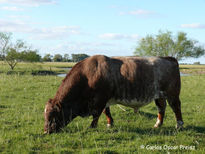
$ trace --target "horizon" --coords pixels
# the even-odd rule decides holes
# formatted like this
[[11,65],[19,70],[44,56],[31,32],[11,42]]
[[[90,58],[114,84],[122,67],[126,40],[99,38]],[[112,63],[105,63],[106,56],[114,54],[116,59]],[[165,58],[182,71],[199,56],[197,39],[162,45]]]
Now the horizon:
[[[194,0],[187,1],[183,0],[179,1],[161,1],[163,0],[151,1],[129,0],[125,1],[121,0],[117,1],[112,0],[98,1],[93,1],[89,0],[85,1],[79,0],[73,1],[67,0],[0,0],[0,31],[5,32],[12,32],[15,39],[21,39],[32,45],[33,48],[39,50],[39,54],[43,56],[48,53],[52,55],[59,54],[63,55],[67,53],[67,55],[83,53],[90,55],[102,54],[109,56],[133,56],[133,53],[137,45],[138,40],[149,34],[154,35],[158,34],[159,30],[166,31],[172,31],[174,36],[180,31],[187,33],[188,38],[199,41],[199,44],[205,46],[205,22],[203,18],[205,11],[203,7],[205,5],[205,1],[201,0],[193,1]],[[200,62],[201,64],[205,64],[205,56],[198,58],[187,58],[178,62],[192,64],[195,62]]]

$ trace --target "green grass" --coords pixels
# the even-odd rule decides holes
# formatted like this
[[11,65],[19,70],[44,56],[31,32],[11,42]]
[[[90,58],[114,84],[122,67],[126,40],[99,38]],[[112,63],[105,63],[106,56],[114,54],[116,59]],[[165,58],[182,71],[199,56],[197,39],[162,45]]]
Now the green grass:
[[33,73],[31,72],[46,71],[52,71],[58,73],[56,74],[67,73],[67,70],[64,68],[69,68],[73,67],[76,63],[70,62],[45,62],[39,63],[41,62],[35,63],[31,63],[19,62],[14,69],[15,70],[11,70],[9,66],[6,62],[0,61],[0,73],[15,74],[25,75],[29,75]]
[[[184,130],[179,132],[174,129],[176,124],[174,114],[169,106],[167,106],[165,121],[163,126],[158,129],[154,129],[153,126],[155,124],[157,115],[157,109],[154,103],[152,103],[140,109],[140,113],[134,113],[132,108],[123,107],[126,111],[121,110],[118,106],[111,106],[111,112],[115,122],[115,126],[112,128],[106,128],[106,120],[105,115],[101,116],[98,124],[98,128],[94,129],[90,129],[88,128],[91,122],[91,117],[87,118],[77,118],[73,121],[61,132],[57,134],[43,135],[44,119],[43,114],[46,101],[55,95],[55,93],[63,78],[52,76],[13,75],[6,75],[6,73],[0,73],[0,153],[85,153],[166,153],[169,151],[164,149],[160,150],[148,150],[149,146],[165,146],[163,145],[174,146],[184,145],[187,146],[195,146],[196,150],[169,150],[170,153],[205,153],[205,75],[199,75],[182,77],[182,85],[181,96],[183,117],[185,123]],[[140,148],[142,144],[146,147],[144,149]]]
[[180,70],[182,73],[189,74],[199,75],[200,74],[205,74],[205,65],[180,65]]

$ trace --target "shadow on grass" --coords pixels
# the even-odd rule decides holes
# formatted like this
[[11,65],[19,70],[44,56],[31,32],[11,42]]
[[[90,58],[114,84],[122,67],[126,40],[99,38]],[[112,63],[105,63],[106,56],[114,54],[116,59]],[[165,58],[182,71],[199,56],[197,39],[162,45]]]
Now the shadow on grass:
[[56,75],[56,72],[52,71],[44,70],[39,70],[35,71],[32,71],[31,74],[34,75]]
[[205,134],[205,127],[198,126],[194,126],[188,125],[189,126],[185,126],[187,127],[183,129],[185,130],[188,131],[186,130],[191,130],[197,133],[201,133]]
[[0,105],[0,109],[4,109],[8,108],[8,106],[2,105]]
[[[88,134],[99,132],[97,133],[113,134],[111,135],[116,134],[132,133],[140,135],[145,135],[154,136],[158,135],[171,136],[177,135],[180,132],[193,131],[193,132],[205,134],[205,127],[197,126],[189,126],[191,125],[186,126],[183,130],[180,131],[176,130],[174,126],[168,127],[155,128],[149,127],[151,128],[142,128],[130,126],[118,126],[120,125],[105,129],[103,128],[87,128],[77,129],[77,127],[67,127],[63,128],[60,132],[56,133],[52,133],[52,135],[65,133],[69,135],[69,134],[73,134],[80,133],[82,137],[85,136],[90,135]],[[49,136],[49,134],[43,134],[43,132],[38,134],[32,133],[28,134],[33,138],[35,139],[39,138],[43,138],[47,136]]]
[[149,119],[156,119],[157,115],[156,117],[156,114],[149,113],[147,112],[139,111],[139,113],[140,115],[145,117]]
[[[29,137],[34,139],[34,140],[38,139],[42,139],[50,135],[51,134],[44,134],[43,131],[42,132],[36,133],[28,133]],[[53,134],[55,134],[54,132]]]
[[59,133],[79,133],[80,131],[81,135],[84,135],[89,134],[93,132],[94,133],[98,132],[99,133],[109,133],[107,134],[112,133],[110,134],[117,133],[133,133],[143,135],[151,135],[149,136],[161,135],[172,136],[177,134],[179,132],[175,129],[174,125],[173,127],[169,127],[153,128],[154,127],[146,128],[140,128],[136,126],[137,127],[129,126],[122,126],[116,125],[118,126],[114,126],[111,128],[88,128],[80,129],[80,130],[76,128],[72,127],[73,128],[66,127],[62,129]]
[[176,127],[167,127],[155,128],[149,127],[151,128],[141,128],[135,127],[137,128],[129,128],[128,127],[127,132],[132,133],[134,133],[142,135],[147,135],[151,136],[160,135],[172,136],[177,134],[179,132],[174,128]]
[[183,69],[193,69],[193,68],[181,67],[180,66],[180,70]]

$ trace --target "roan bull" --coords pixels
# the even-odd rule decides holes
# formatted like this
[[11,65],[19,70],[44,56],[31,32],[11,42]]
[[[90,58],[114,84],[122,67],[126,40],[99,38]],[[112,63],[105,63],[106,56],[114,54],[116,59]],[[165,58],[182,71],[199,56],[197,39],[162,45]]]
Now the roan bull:
[[97,55],[88,58],[76,64],[67,75],[60,86],[53,100],[50,98],[45,107],[45,126],[44,131],[47,133],[58,132],[61,128],[65,126],[76,117],[79,116],[83,117],[93,115],[93,120],[90,127],[96,127],[99,118],[103,110],[107,117],[108,126],[113,125],[113,120],[110,113],[109,106],[113,104],[120,104],[134,108],[135,110],[153,101],[154,100],[158,108],[158,117],[154,127],[158,127],[162,125],[166,106],[166,99],[175,114],[177,122],[176,128],[182,128],[183,122],[181,112],[181,103],[179,98],[180,90],[180,74],[177,60],[171,57],[154,57],[150,58],[134,57],[114,57],[110,58],[102,55]]

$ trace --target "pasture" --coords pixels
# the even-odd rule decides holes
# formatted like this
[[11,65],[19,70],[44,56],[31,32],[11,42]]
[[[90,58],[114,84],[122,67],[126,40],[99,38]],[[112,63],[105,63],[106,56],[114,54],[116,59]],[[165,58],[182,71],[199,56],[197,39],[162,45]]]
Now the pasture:
[[106,119],[104,114],[101,115],[97,129],[92,129],[88,128],[91,122],[91,117],[87,118],[76,118],[61,132],[57,134],[43,135],[44,119],[43,114],[46,101],[55,95],[57,89],[63,78],[52,75],[31,75],[31,71],[46,70],[51,70],[58,73],[65,73],[64,67],[70,67],[75,64],[63,63],[42,63],[32,64],[22,63],[18,64],[13,73],[8,73],[9,67],[1,62],[0,67],[0,153],[89,153],[176,153],[205,153],[205,73],[205,65],[193,66],[181,66],[181,72],[190,74],[190,76],[185,76],[181,78],[182,82],[182,87],[180,96],[182,104],[182,111],[184,122],[184,131],[179,131],[175,130],[176,121],[171,108],[167,105],[164,124],[161,128],[156,129],[152,128],[156,121],[157,115],[157,109],[154,102],[140,109],[139,113],[134,113],[132,108],[120,106],[127,111],[124,111],[118,106],[111,106],[111,112],[115,123],[113,128],[106,128]]

